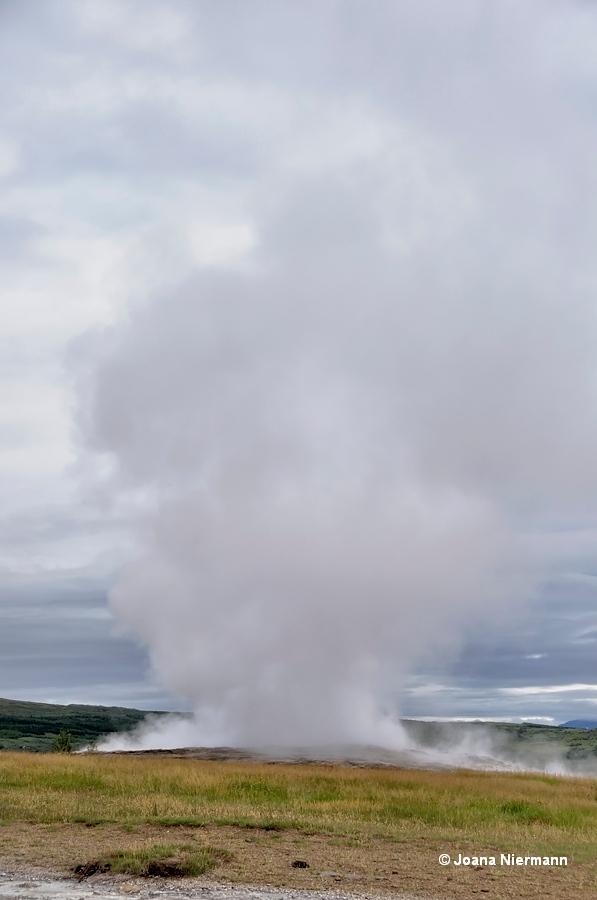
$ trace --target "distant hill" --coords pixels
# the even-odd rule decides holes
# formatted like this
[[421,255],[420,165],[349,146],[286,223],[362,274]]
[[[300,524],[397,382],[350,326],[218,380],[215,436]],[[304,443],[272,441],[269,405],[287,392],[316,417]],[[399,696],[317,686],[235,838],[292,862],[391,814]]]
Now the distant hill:
[[[438,722],[403,720],[404,729],[420,747],[438,748],[449,752],[465,745],[470,753],[495,755],[516,764],[542,768],[555,760],[563,761],[570,771],[597,770],[597,720],[574,720],[559,726],[548,726],[531,723],[514,724],[499,722]],[[26,750],[32,752],[49,752],[58,733],[69,731],[74,748],[86,746],[109,734],[133,730],[146,716],[166,715],[165,711],[145,711],[132,708],[83,705],[59,705],[0,699],[0,750]]]
[[452,747],[456,749],[463,740],[473,753],[494,755],[518,765],[536,768],[550,767],[553,763],[562,763],[569,772],[597,772],[597,731],[577,726],[551,726],[533,723],[475,722],[438,722],[403,720],[402,724],[407,732],[419,745],[448,750]]
[[[18,701],[0,698],[0,750],[26,750],[34,752],[45,752],[49,751],[56,736],[64,729],[70,733],[74,748],[93,743],[99,738],[114,732],[123,732],[131,730],[147,716],[149,712],[131,708],[78,705],[73,704],[65,706],[41,703]],[[162,715],[163,711],[154,711],[151,715]]]
[[597,720],[572,720],[562,724],[560,727],[576,728],[587,729],[597,729]]

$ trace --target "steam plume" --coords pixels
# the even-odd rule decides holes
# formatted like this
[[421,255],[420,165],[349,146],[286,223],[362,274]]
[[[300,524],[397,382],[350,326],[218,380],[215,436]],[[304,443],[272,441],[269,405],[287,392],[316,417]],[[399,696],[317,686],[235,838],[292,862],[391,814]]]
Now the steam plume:
[[[389,700],[422,653],[456,640],[465,618],[483,609],[490,616],[519,595],[533,568],[523,557],[517,536],[548,509],[576,507],[596,490],[595,307],[587,283],[594,264],[577,241],[574,267],[567,238],[544,223],[570,214],[571,194],[555,195],[536,179],[535,143],[509,121],[503,144],[479,146],[480,161],[469,156],[484,103],[507,101],[510,88],[498,78],[503,50],[497,49],[482,97],[472,100],[461,149],[447,153],[438,111],[431,102],[418,125],[405,127],[397,111],[358,114],[374,136],[342,153],[343,131],[325,133],[339,151],[313,162],[303,133],[303,157],[277,164],[254,183],[250,207],[256,247],[247,266],[203,270],[132,308],[128,320],[99,336],[83,398],[82,426],[89,446],[116,459],[115,491],[133,490],[145,500],[139,526],[144,550],[123,574],[109,601],[118,617],[149,649],[154,670],[164,683],[194,705],[196,743],[289,744],[340,741],[401,742]],[[564,179],[569,160],[558,143],[541,145],[543,165]],[[546,84],[532,88],[547,104],[545,129],[555,135],[561,127]],[[314,133],[314,153],[326,143]],[[518,167],[507,168],[515,147]]]

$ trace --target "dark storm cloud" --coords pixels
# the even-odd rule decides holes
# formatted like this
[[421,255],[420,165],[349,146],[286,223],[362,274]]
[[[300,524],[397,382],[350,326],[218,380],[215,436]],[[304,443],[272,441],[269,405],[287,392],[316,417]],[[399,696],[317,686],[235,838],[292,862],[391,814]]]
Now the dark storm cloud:
[[[469,717],[514,716],[545,716],[559,722],[581,717],[597,719],[597,685],[595,675],[595,654],[597,647],[597,578],[576,573],[562,576],[541,586],[536,593],[536,598],[517,610],[511,609],[505,620],[492,622],[491,631],[481,627],[470,629],[457,661],[450,666],[442,661],[426,659],[413,679],[404,709],[406,714],[429,716],[457,715]],[[429,683],[443,686],[440,690],[425,692]]]
[[143,679],[147,669],[145,654],[134,643],[115,636],[114,622],[105,609],[105,586],[63,575],[53,579],[47,573],[43,578],[21,577],[0,584],[0,613],[3,625],[0,634],[0,696],[24,696],[23,692],[38,689],[33,699],[40,699],[41,690],[48,697],[57,697],[66,688],[75,696],[91,701],[94,685],[105,684],[107,697],[111,685],[132,684]]
[[114,549],[109,530],[122,535],[124,523],[90,508],[39,506],[24,513],[3,516],[0,520],[1,567],[0,574],[0,696],[43,701],[137,704],[143,708],[169,707],[174,701],[150,685],[146,653],[136,642],[125,636],[106,608],[106,593],[122,558]]
[[520,614],[512,613],[506,621],[497,626],[490,638],[467,647],[452,672],[455,677],[478,683],[499,683],[503,686],[546,685],[577,682],[592,683],[595,679],[595,651],[597,643],[597,585],[579,583],[570,577],[557,583],[543,586],[538,599],[528,604]]

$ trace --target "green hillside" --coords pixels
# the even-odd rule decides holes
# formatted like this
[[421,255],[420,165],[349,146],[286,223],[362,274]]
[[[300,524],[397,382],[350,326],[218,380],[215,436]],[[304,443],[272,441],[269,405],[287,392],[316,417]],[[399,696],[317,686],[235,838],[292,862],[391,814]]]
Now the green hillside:
[[[50,704],[0,699],[0,750],[25,750],[35,752],[45,752],[50,751],[54,740],[61,731],[69,731],[74,748],[92,743],[101,737],[114,732],[123,732],[131,730],[148,715],[148,711],[128,708],[69,704],[65,706]],[[164,714],[156,711],[153,715]]]

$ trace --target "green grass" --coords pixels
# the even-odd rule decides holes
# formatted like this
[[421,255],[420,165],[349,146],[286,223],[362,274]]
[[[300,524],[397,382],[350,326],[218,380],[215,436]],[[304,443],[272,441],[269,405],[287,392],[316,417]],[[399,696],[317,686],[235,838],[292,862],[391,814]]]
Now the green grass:
[[159,844],[146,847],[119,851],[108,854],[93,862],[74,867],[75,873],[82,877],[99,872],[109,872],[117,874],[129,874],[138,876],[197,877],[216,867],[220,863],[229,861],[233,856],[229,851],[209,846],[199,846],[195,844],[173,844],[167,845]]

